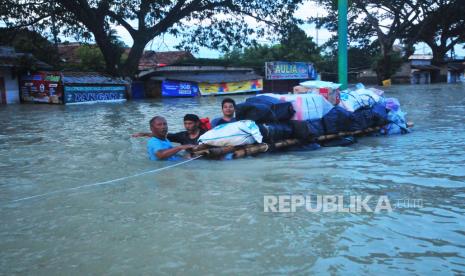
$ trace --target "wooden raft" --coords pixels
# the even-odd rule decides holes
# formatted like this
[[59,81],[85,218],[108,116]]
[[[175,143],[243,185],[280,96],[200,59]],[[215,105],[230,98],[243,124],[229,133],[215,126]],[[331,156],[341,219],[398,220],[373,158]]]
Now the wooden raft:
[[[251,145],[237,146],[214,147],[203,144],[196,147],[191,151],[192,157],[204,156],[209,159],[221,159],[227,154],[233,153],[233,159],[236,159],[251,156],[270,151],[272,149],[282,149],[293,146],[299,145],[303,142],[298,139],[285,139],[287,140],[278,141],[271,145],[266,143],[250,144]],[[335,134],[323,135],[315,138],[308,142],[315,142],[317,143],[347,136],[361,136],[378,131],[385,126],[379,126],[377,127],[371,127],[366,129],[349,132],[342,132]],[[406,127],[411,128],[414,126],[413,122],[408,122]]]

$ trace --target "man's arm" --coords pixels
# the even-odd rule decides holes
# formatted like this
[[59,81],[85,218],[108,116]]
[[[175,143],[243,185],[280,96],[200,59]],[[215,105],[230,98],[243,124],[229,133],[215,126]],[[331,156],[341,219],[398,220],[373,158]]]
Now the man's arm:
[[130,136],[134,138],[143,137],[153,137],[152,133],[146,132],[141,132],[133,134]]
[[182,144],[182,137],[181,139],[182,132],[177,132],[179,133],[173,133],[175,134],[169,133],[167,134],[167,138],[170,142],[174,142],[177,143]]
[[160,159],[165,159],[170,157],[174,155],[180,151],[185,150],[191,148],[192,148],[196,145],[182,145],[180,146],[179,146],[164,150],[160,150],[155,153],[156,157]]

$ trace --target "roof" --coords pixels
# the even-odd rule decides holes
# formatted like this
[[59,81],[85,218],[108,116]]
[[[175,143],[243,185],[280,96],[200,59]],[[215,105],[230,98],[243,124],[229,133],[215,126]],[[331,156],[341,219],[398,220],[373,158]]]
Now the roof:
[[139,62],[138,70],[144,70],[154,68],[161,66],[170,65],[175,63],[183,59],[194,58],[190,52],[184,51],[169,51],[165,52],[145,51],[142,56]]
[[254,68],[242,67],[237,67],[215,66],[164,66],[166,67],[151,68],[153,69],[143,71],[139,73],[139,78],[145,78],[153,76],[157,76],[165,75],[169,73],[181,73],[187,75],[194,73],[219,73],[226,72],[229,74],[232,72],[254,72]]
[[62,72],[62,79],[64,84],[119,84],[124,85],[128,83],[124,80],[119,78],[115,78],[103,73],[91,72]]
[[17,67],[25,65],[23,59],[27,60],[26,64],[29,64],[39,69],[51,69],[52,66],[44,62],[39,60],[29,53],[17,53],[13,47],[0,46],[0,67],[6,68],[10,68]]
[[82,61],[78,58],[76,50],[82,45],[79,43],[70,43],[68,44],[59,44],[58,47],[58,52],[59,54],[61,59],[68,63],[79,63]]
[[440,70],[442,68],[432,65],[411,65],[411,68],[414,69],[430,71],[436,70]]
[[448,69],[452,70],[453,71],[461,71],[465,70],[465,62],[463,63],[448,63],[447,65]]
[[431,55],[424,55],[418,54],[414,54],[412,55],[407,59],[412,60],[432,60],[433,58],[433,56]]
[[166,74],[159,76],[154,76],[150,79],[157,80],[163,80],[167,79],[171,80],[184,81],[196,82],[213,83],[236,82],[250,80],[262,79],[263,77],[253,72],[222,72],[214,73],[211,72],[207,73],[198,73]]

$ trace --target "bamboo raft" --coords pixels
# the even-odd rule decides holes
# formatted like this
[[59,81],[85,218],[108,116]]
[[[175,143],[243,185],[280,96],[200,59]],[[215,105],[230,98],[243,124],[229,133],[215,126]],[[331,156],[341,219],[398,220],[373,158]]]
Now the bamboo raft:
[[[202,156],[211,159],[217,160],[222,158],[227,154],[232,153],[232,158],[235,159],[241,158],[249,156],[253,156],[273,150],[279,150],[294,146],[301,145],[303,140],[295,139],[287,139],[285,140],[279,141],[272,144],[264,143],[253,144],[241,146],[214,147],[203,144],[198,146],[191,150],[192,157]],[[347,132],[342,132],[335,134],[323,135],[312,139],[304,144],[322,142],[349,136],[363,136],[380,130],[386,126],[379,126],[377,127],[372,127],[362,130]],[[408,122],[406,127],[411,128],[414,126],[413,122]]]

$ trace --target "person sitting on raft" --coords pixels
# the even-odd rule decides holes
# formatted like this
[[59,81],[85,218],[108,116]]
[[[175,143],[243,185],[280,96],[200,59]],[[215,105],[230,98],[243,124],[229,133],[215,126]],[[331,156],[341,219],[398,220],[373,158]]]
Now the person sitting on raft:
[[[201,135],[206,131],[200,128],[200,120],[198,116],[194,114],[186,114],[184,117],[184,126],[186,130],[172,134],[174,133],[167,133],[167,137],[170,142],[180,143],[182,145],[198,145],[198,140]],[[146,133],[140,132],[142,133],[137,133],[132,135],[132,137],[151,137],[154,135],[151,133]]]
[[211,124],[212,128],[213,128],[219,125],[224,124],[235,122],[237,121],[235,117],[234,116],[236,104],[234,100],[230,98],[224,98],[222,102],[222,107],[223,117],[219,117],[212,120]]
[[176,155],[179,152],[183,150],[189,149],[194,147],[194,145],[182,145],[173,147],[170,141],[166,138],[168,131],[168,127],[167,122],[165,118],[161,116],[154,116],[150,121],[150,128],[152,132],[152,138],[150,138],[147,144],[147,150],[150,160],[164,160],[175,161],[181,159],[181,157]]

